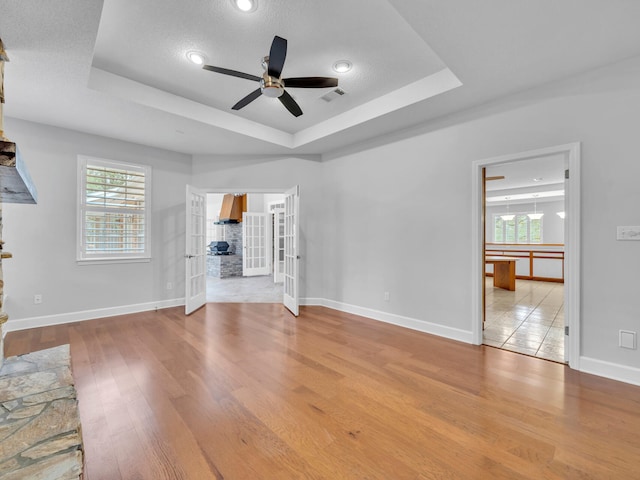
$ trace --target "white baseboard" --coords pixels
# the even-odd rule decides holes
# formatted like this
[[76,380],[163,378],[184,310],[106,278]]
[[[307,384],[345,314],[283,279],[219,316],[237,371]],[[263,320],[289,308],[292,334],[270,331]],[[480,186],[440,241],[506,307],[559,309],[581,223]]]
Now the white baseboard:
[[318,298],[307,298],[299,300],[301,305],[309,305],[322,306],[336,310],[365,317],[375,320],[447,338],[467,343],[473,343],[473,332],[445,326],[418,319],[398,315],[368,308],[348,304],[331,300]]
[[580,371],[591,374],[631,384],[640,386],[640,369],[638,368],[613,363],[587,357],[580,357]]
[[91,310],[44,316],[19,319],[10,319],[3,325],[3,333],[28,329],[95,319],[154,310],[167,308],[184,305],[184,298],[178,298],[176,299],[164,300],[156,302],[152,302]]
[[319,298],[303,298],[299,299],[299,305],[312,306],[324,306],[323,299]]

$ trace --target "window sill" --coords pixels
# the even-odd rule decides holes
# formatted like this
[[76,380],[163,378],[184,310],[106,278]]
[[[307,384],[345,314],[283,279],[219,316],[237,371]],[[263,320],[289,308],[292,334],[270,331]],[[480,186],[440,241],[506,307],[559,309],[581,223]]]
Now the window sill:
[[76,261],[77,265],[90,265],[113,264],[143,263],[148,263],[151,261],[151,257],[146,257],[142,258],[105,258],[83,259],[77,259]]

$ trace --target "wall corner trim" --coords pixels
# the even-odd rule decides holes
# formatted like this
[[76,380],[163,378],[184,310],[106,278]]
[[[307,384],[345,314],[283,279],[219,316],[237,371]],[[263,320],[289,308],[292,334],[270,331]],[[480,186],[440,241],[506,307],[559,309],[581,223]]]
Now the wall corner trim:
[[628,366],[582,356],[580,359],[580,371],[583,372],[635,385],[640,386],[640,368]]
[[123,315],[173,307],[184,305],[184,298],[178,298],[174,299],[113,307],[58,314],[44,316],[15,319],[9,319],[4,326],[7,333],[9,332],[41,327],[63,324]]

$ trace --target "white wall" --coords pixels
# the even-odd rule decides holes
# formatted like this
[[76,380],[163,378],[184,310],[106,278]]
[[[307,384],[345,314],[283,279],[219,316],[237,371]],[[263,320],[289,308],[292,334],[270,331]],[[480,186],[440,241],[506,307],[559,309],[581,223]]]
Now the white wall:
[[223,227],[214,224],[218,222],[222,205],[224,194],[219,194],[215,193],[213,194],[207,194],[206,227],[206,244],[209,245],[211,241],[220,240],[223,234]]
[[[7,329],[12,330],[11,323],[36,317],[71,314],[84,311],[165,301],[184,296],[184,264],[185,186],[190,177],[190,157],[184,155],[100,137],[13,119],[6,119],[5,132],[19,147],[38,190],[39,200],[37,205],[4,204],[3,209],[4,237],[6,248],[14,257],[3,262],[6,290],[8,297],[5,308],[10,317]],[[148,165],[152,165],[152,230],[151,245],[152,261],[147,263],[98,265],[77,265],[76,260],[77,154]],[[42,294],[43,304],[34,305],[33,294]],[[173,290],[166,290],[167,281],[173,284]]]
[[[593,360],[635,368],[640,367],[640,351],[618,348],[618,329],[640,331],[640,296],[638,292],[640,265],[640,242],[616,242],[616,225],[640,225],[640,169],[637,134],[640,105],[640,58],[604,70],[504,100],[497,104],[395,135],[396,141],[382,146],[384,139],[378,139],[370,149],[336,156],[324,164],[326,181],[324,202],[325,246],[337,241],[340,247],[324,257],[324,295],[329,299],[465,330],[471,330],[471,164],[474,160],[582,141],[582,355]],[[384,291],[390,291],[390,303],[383,300]]]
[[265,210],[264,205],[264,194],[258,193],[252,194],[247,194],[247,212],[256,213],[264,213]]
[[247,211],[255,213],[270,213],[269,204],[275,202],[284,202],[284,194],[262,193],[252,193],[247,195]]
[[218,221],[222,205],[224,194],[219,194],[216,193],[212,194],[207,194],[207,222],[213,222]]
[[280,194],[264,194],[264,199],[265,213],[269,213],[271,211],[270,208],[270,204],[276,203],[280,204],[280,203],[284,204],[284,195]]

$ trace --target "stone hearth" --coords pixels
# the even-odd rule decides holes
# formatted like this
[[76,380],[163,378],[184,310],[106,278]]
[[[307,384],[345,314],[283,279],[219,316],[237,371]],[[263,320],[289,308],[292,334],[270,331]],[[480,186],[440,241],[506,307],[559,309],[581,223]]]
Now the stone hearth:
[[82,441],[77,399],[70,366],[69,344],[53,348],[6,359],[0,373],[0,478],[4,480],[73,480],[82,478],[83,464]]

